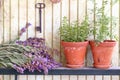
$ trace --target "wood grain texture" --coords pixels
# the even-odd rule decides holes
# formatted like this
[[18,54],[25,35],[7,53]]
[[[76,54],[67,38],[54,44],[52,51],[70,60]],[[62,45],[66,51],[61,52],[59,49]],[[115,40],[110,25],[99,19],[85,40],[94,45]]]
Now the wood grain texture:
[[35,37],[35,2],[36,1],[32,0],[28,3],[28,23],[31,23],[33,25],[29,27],[28,32],[28,37]]
[[18,80],[28,80],[27,77],[27,75],[19,75],[18,78]]
[[75,75],[70,75],[70,80],[78,80],[78,77]]
[[10,75],[4,75],[3,78],[5,80],[10,80]]
[[112,76],[112,80],[120,80],[119,76],[118,75],[116,76]]
[[[0,35],[2,35],[0,36],[0,43],[3,43],[3,40],[4,40],[4,35],[3,32],[5,32],[3,31],[4,29],[3,29],[3,25],[4,25],[4,17],[3,16],[4,16],[4,12],[3,12],[4,11],[4,7],[2,5],[4,4],[1,5],[1,7],[0,7],[0,29],[1,31],[0,31]],[[3,2],[2,2],[3,3]]]
[[61,80],[70,80],[70,76],[68,75],[69,76],[65,75],[62,75],[61,78]]
[[90,74],[90,76],[88,75],[86,80],[95,80],[95,76],[91,76]]
[[46,76],[40,75],[36,75],[35,78],[36,76],[36,80],[45,80],[44,76],[45,77]]
[[[84,3],[89,1],[87,0],[62,0],[62,2],[61,3],[53,4],[49,1],[51,0],[2,0],[2,5],[0,8],[0,43],[6,42],[12,39],[12,40],[16,38],[18,34],[20,29],[23,28],[26,24],[26,22],[30,22],[32,25],[28,30],[28,32],[24,33],[20,38],[21,40],[25,40],[28,37],[34,37],[34,36],[38,37],[42,37],[46,39],[47,46],[58,49],[59,52],[60,50],[60,36],[59,36],[56,34],[59,27],[61,23],[60,23],[63,17],[65,16],[69,18],[70,19],[69,21],[71,22],[78,19],[81,22],[86,14],[87,13],[86,7],[88,6],[88,9],[90,6],[93,7],[95,6],[90,4],[91,3],[86,4],[88,3]],[[33,76],[20,75],[18,78],[20,80],[119,80],[119,76],[88,76],[82,75],[70,76],[68,75],[48,76],[41,75]],[[43,10],[42,11],[42,33],[39,33],[39,32],[35,30],[35,27],[39,25],[39,18],[38,9],[35,9],[35,3],[41,3],[39,2],[43,2],[46,4],[46,8]],[[112,60],[112,66],[118,66],[120,62],[119,61],[119,49],[120,43],[118,43],[115,48],[114,53]],[[119,15],[119,25],[118,25],[120,28],[120,12],[118,12],[118,10],[120,11],[120,5],[118,4],[114,6],[112,11],[112,15],[115,15],[117,18]],[[59,57],[60,55],[53,54],[51,51],[51,53],[56,60],[58,61],[62,61],[62,63],[65,63],[65,60],[63,52],[61,50],[61,58]],[[93,61],[92,60],[92,56],[90,50],[89,50],[86,61],[87,66],[92,66]],[[0,80],[14,80],[14,76],[12,75],[13,76],[3,75],[5,76],[0,76],[1,79]],[[117,26],[117,30],[116,31],[118,35],[119,33],[118,28]],[[98,6],[101,4],[101,0],[97,1],[100,2]],[[93,19],[93,15],[91,16],[92,18],[90,19]],[[116,13],[113,12],[115,12],[116,10]],[[87,6],[85,5],[87,4]],[[118,8],[119,6],[119,9]]]
[[2,75],[0,75],[0,80],[4,80],[4,76]]
[[86,80],[86,76],[84,75],[79,75],[78,78],[78,80]]
[[111,80],[111,76],[103,76],[103,80]]
[[11,40],[14,40],[18,35],[18,25],[19,27],[18,22],[18,0],[13,1],[15,2],[11,1]]
[[15,80],[15,76],[14,75],[10,75],[10,80]]
[[45,75],[45,76],[44,80],[53,80],[53,77],[49,75]]
[[95,80],[102,80],[102,75],[97,75],[99,76],[95,76]]
[[[25,27],[27,19],[26,21],[26,9],[27,11],[26,6],[26,0],[20,0],[19,3],[19,9],[20,7],[19,12],[19,26],[20,30],[24,27]],[[25,40],[27,38],[26,34],[28,33],[24,33],[20,38],[20,40]]]
[[8,12],[10,12],[9,8],[10,4],[9,6],[9,0],[5,0],[4,3],[4,24],[3,22],[4,26],[4,42],[8,42],[10,37],[9,34],[11,33],[9,32],[10,26],[10,13]]
[[53,80],[61,80],[60,76],[61,77],[60,75],[55,75],[54,77],[53,75]]
[[53,48],[58,50],[57,54],[53,53],[53,58],[57,60],[56,61],[60,62],[60,37],[58,32],[60,25],[60,3],[56,4],[53,4],[53,33],[52,31],[53,37],[52,41],[53,43]]
[[36,80],[35,77],[35,75],[28,75],[28,80]]

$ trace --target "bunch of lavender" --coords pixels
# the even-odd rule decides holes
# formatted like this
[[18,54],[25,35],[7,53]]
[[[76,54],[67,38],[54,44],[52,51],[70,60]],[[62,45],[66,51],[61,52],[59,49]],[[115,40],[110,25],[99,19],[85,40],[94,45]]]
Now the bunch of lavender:
[[15,70],[16,68],[20,73],[21,71],[19,70],[22,70],[23,73],[23,70],[29,69],[28,70],[33,72],[34,70],[38,70],[39,71],[43,70],[46,75],[48,72],[48,70],[55,68],[60,66],[60,64],[58,63],[50,56],[49,51],[50,48],[45,45],[45,39],[41,38],[28,38],[27,40],[23,41],[17,41],[16,43],[20,45],[28,46],[32,47],[31,52],[24,54],[27,56],[28,56],[32,57],[32,61],[29,63],[19,66],[15,66]]
[[[23,41],[16,41],[17,44],[22,45],[25,47],[30,47],[31,51],[24,54],[27,55],[25,56],[32,58],[31,62],[27,63],[23,65],[14,65],[14,70],[15,68],[18,72],[23,73],[25,69],[26,70],[27,69],[32,72],[35,70],[41,71],[42,69],[46,75],[48,72],[48,70],[59,67],[60,65],[61,67],[61,64],[56,62],[50,55],[49,53],[51,53],[48,51],[53,50],[52,52],[54,52],[58,53],[58,51],[54,49],[50,49],[47,45],[46,47],[45,40],[46,39],[40,38],[28,38],[27,40]],[[23,33],[25,33],[28,27],[32,25],[29,23],[27,23],[25,27],[22,28],[19,35],[22,36]]]
[[[16,69],[18,72],[23,73],[24,73],[25,70],[28,70],[32,72],[35,70],[41,71],[42,69],[46,75],[48,72],[48,70],[55,68],[60,66],[60,64],[55,61],[50,55],[49,53],[50,49],[50,48],[45,45],[45,39],[41,38],[28,38],[27,40],[23,41],[19,41],[19,38],[16,38],[16,39],[8,43],[2,44],[0,46],[0,67],[8,68],[9,67]],[[30,22],[29,24],[28,22],[25,27],[22,28],[19,35],[22,36],[26,31],[29,26],[31,26]],[[57,52],[55,51],[57,50],[53,51],[51,52]]]

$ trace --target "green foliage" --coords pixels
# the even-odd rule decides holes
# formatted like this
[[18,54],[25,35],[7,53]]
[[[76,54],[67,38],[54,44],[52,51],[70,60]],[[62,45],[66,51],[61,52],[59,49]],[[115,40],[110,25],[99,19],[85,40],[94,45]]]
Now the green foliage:
[[0,47],[0,67],[3,68],[11,68],[12,67],[13,68],[15,64],[19,66],[20,66],[30,61],[32,59],[28,57],[24,54],[24,52],[28,52],[33,48],[28,48],[26,45],[26,47],[21,45],[13,44],[1,44]]
[[[96,7],[95,10],[95,17],[96,15],[95,19],[95,23],[93,24],[95,24],[94,28],[91,29],[92,35],[96,36],[95,37],[95,40],[99,42],[102,42],[107,39],[112,39],[116,37],[116,35],[112,34],[111,29],[113,32],[115,27],[116,29],[116,20],[112,20],[115,18],[113,17],[109,17],[106,13],[105,15],[105,10],[106,6],[108,3],[108,1],[106,0],[104,0],[101,8]],[[112,25],[113,26],[110,25],[111,23]]]
[[78,42],[85,41],[88,36],[89,32],[89,26],[88,28],[89,24],[87,16],[85,19],[81,24],[77,21],[73,22],[70,24],[67,18],[68,17],[63,17],[62,24],[62,26],[60,26],[59,30],[61,38],[61,40],[69,42]]

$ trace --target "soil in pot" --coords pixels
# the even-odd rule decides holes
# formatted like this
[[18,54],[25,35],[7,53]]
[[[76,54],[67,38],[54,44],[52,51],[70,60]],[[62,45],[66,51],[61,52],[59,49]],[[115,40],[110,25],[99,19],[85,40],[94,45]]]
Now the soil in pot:
[[64,52],[67,64],[66,62],[66,66],[68,67],[73,68],[79,68],[84,66],[84,61],[86,53],[86,50],[88,45],[88,41],[84,42],[66,42],[62,41],[61,43],[64,48]]
[[110,67],[111,66],[111,62],[114,46],[115,48],[116,42],[111,40],[106,40],[106,41],[96,44],[96,42],[92,41],[90,41],[90,44],[92,52],[94,62],[93,65],[94,67],[102,69],[106,69]]

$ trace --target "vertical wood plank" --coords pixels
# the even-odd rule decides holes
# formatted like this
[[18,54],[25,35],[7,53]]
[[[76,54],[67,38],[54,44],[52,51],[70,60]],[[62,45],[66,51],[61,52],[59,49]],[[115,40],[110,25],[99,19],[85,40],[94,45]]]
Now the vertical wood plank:
[[[20,0],[19,3],[20,8],[19,6],[20,10],[19,8],[19,26],[21,30],[24,26],[25,28],[26,22],[26,0]],[[26,40],[27,36],[26,38],[26,33],[25,33],[19,38],[22,40]]]
[[[36,11],[36,7],[35,9],[35,16],[34,14],[35,23],[34,21],[35,25],[34,25],[36,28],[36,23],[37,19],[36,21],[37,15],[36,17],[37,12]],[[37,3],[37,0],[34,0],[34,4],[35,3],[34,5]],[[35,28],[35,36],[36,38],[36,33],[37,33]]]
[[2,75],[0,75],[0,80],[4,80],[4,76]]
[[35,75],[28,75],[28,80],[36,80],[35,77]]
[[70,78],[70,80],[78,80],[78,79],[77,75],[71,75]]
[[[56,50],[60,51],[60,35],[59,37],[58,32],[60,25],[60,3],[56,4],[53,4],[53,34],[52,32],[53,36],[53,42],[52,40],[53,44],[53,49],[58,49]],[[57,60],[56,61],[60,62],[60,54],[58,53],[59,54],[54,54],[53,52],[53,58]]]
[[10,75],[4,75],[3,79],[6,80],[10,80]]
[[17,38],[18,34],[18,0],[12,1],[14,0],[11,0],[11,38],[12,40],[16,38]]
[[10,80],[15,80],[15,76],[14,75],[10,75]]
[[70,10],[70,14],[69,12],[70,16],[70,22],[76,21],[77,19],[77,0],[70,0],[70,8],[69,6]]
[[110,80],[120,80],[119,77],[120,76],[112,76],[112,79]]
[[108,76],[103,76],[103,80],[111,80],[111,76],[110,76],[106,75]]
[[84,75],[79,75],[78,78],[78,80],[86,80],[86,76]]
[[61,80],[60,77],[60,75],[55,75],[54,77],[53,75],[53,80]]
[[44,77],[44,75],[36,75],[36,80],[45,80]]
[[[26,5],[25,3],[26,7],[25,5],[26,11],[26,23],[28,23],[28,0],[26,0]],[[28,38],[28,30],[27,28],[26,34],[26,38]]]
[[[4,38],[3,40],[4,36],[3,37],[4,33],[3,35],[4,29],[3,30],[4,26],[3,28],[4,25],[4,9],[3,5],[4,7],[3,3],[4,5],[4,0],[1,0],[0,3],[0,14],[1,12],[0,17],[0,27],[1,25],[0,30],[1,30],[0,33],[1,37],[0,35],[0,44],[4,42]],[[0,80],[3,80],[4,79],[3,75],[0,75]]]
[[50,75],[45,75],[45,79],[43,80],[52,80],[52,76]]
[[45,38],[46,42],[49,47],[52,47],[52,3],[50,3],[46,0],[45,1],[45,3],[49,5],[46,5],[45,12]]
[[35,1],[33,0],[29,1],[28,2],[28,22],[32,24],[32,26],[28,28],[28,37],[35,37],[35,25],[34,27],[35,23],[35,17],[34,19],[35,15]]
[[18,78],[18,80],[27,80],[27,75],[19,75]]
[[1,30],[0,33],[1,37],[0,35],[0,44],[4,42],[3,39],[4,41],[3,37],[4,38],[3,34],[4,30],[3,32],[4,28],[3,30],[4,22],[4,10],[3,3],[4,1],[1,2],[0,11],[0,27],[1,25],[0,30]]
[[94,80],[94,76],[90,75],[90,77],[88,74],[87,79],[88,80]]
[[97,75],[99,76],[95,76],[95,80],[102,80],[102,75]]
[[[112,66],[118,66],[119,64],[119,41],[117,41],[117,43],[114,49],[112,59]],[[110,7],[110,14],[111,18],[112,16],[118,18],[119,14],[119,4],[120,6],[119,2],[112,6],[114,0],[110,0],[111,3],[109,9]],[[119,33],[119,28],[118,30],[119,26],[119,18],[117,21],[117,18],[115,22],[117,23],[116,26],[113,25],[115,24],[112,24],[112,23],[114,20],[114,18],[112,18],[111,22],[111,27],[110,25],[111,29],[111,32],[112,34],[116,34],[119,38],[120,40]],[[113,31],[112,29],[113,27],[116,27],[114,29]],[[112,8],[112,9],[111,10],[111,8]]]
[[[83,18],[84,20],[85,12],[85,6],[86,8],[85,4],[85,0],[78,0],[78,8],[79,6],[78,11],[78,21],[81,22],[82,22]],[[84,9],[83,7],[84,5]]]
[[61,80],[70,80],[69,76],[67,75],[62,75],[61,78]]
[[10,19],[9,20],[10,16],[9,11],[10,13],[9,6],[9,0],[6,0],[4,3],[4,41],[7,42],[8,42],[10,37],[9,35],[10,31],[9,33],[10,25],[10,21],[9,23]]
[[69,3],[68,5],[69,1],[70,0],[63,0],[62,3],[62,17],[67,16],[65,17],[69,17],[69,14],[68,16],[69,12]]
[[[119,18],[118,22],[119,28],[118,26],[119,32],[117,33],[119,33],[118,37],[119,35],[119,42],[118,40],[119,47],[118,45],[119,49],[118,47],[119,51],[119,61],[118,65],[120,66],[120,0],[119,0],[118,4],[119,4],[118,8],[119,7],[118,9],[119,13],[118,11],[119,16],[118,14]],[[120,79],[120,76],[119,77]]]
[[11,0],[9,0],[9,41],[11,41]]

